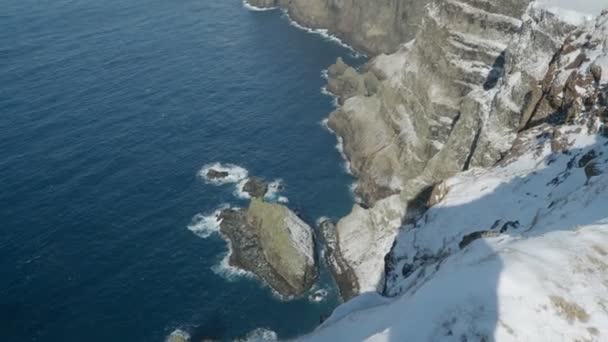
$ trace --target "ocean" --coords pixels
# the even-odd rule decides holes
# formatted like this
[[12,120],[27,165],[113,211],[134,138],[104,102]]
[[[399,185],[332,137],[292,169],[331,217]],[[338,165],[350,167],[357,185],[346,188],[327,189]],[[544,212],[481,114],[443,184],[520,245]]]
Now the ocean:
[[306,297],[283,302],[258,280],[226,267],[227,245],[208,218],[221,206],[247,206],[247,201],[238,196],[236,183],[216,185],[205,181],[198,173],[211,163],[234,164],[233,169],[283,184],[275,196],[286,202],[312,225],[321,217],[339,218],[349,212],[354,202],[350,187],[355,179],[347,173],[334,136],[321,124],[333,108],[332,99],[320,92],[325,82],[321,73],[340,56],[356,66],[365,60],[331,39],[294,27],[280,11],[250,11],[238,0],[57,0],[53,1],[1,0],[0,27],[0,272],[0,341],[21,341],[162,341],[177,328],[188,332],[195,341],[205,338],[231,340],[261,327],[283,339],[312,331],[339,302],[335,285],[325,271],[313,291],[328,291],[319,302]]

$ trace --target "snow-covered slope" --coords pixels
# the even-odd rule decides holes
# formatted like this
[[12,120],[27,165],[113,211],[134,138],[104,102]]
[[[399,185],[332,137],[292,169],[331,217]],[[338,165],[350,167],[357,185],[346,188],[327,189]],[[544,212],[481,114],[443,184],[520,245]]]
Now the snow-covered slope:
[[[437,185],[429,201],[434,205],[418,218],[400,228],[390,253],[385,259],[383,293],[367,292],[339,307],[323,325],[302,340],[327,341],[608,341],[608,126],[608,11],[592,22],[585,19],[586,13],[574,15],[571,7],[559,6],[561,1],[542,0],[536,4],[572,22],[581,18],[579,29],[567,39],[543,71],[545,75],[534,106],[508,152],[497,165],[489,168],[474,168],[450,178]],[[597,1],[582,1],[581,4],[598,5]]]
[[505,163],[489,170],[475,169],[446,180],[448,194],[416,223],[402,228],[392,252],[390,277],[387,281],[385,294],[395,297],[386,298],[374,293],[365,294],[340,307],[330,319],[313,334],[302,339],[322,341],[436,341],[542,341],[600,341],[608,339],[608,136],[602,125],[599,131],[586,129],[589,122],[597,123],[598,118],[590,117],[575,124],[554,128],[545,124],[520,136],[519,146]]

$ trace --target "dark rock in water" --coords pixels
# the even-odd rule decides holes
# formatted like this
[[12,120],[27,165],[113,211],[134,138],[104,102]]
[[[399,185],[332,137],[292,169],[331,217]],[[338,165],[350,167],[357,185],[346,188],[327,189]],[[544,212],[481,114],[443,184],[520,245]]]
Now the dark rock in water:
[[257,198],[263,198],[268,190],[268,185],[265,181],[260,178],[256,177],[250,177],[247,181],[243,187],[243,191],[247,193],[252,197]]
[[317,276],[316,266],[314,262],[314,242],[311,229],[285,206],[265,202],[254,197],[248,209],[224,209],[220,215],[221,220],[220,231],[231,241],[232,251],[229,261],[230,265],[249,271],[257,275],[282,296],[289,297],[301,295],[312,286]]
[[228,172],[224,171],[218,171],[213,169],[209,169],[206,175],[208,179],[219,179],[226,178],[229,174]]
[[336,282],[339,288],[341,296],[345,302],[358,294],[359,290],[359,283],[353,270],[343,258],[339,246],[336,226],[331,220],[327,219],[319,223],[319,229],[323,237],[326,246],[325,259]]

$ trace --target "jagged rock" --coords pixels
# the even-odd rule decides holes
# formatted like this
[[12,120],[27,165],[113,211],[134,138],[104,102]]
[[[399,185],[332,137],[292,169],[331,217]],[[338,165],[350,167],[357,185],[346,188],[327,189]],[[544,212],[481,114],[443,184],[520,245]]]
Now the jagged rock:
[[229,174],[228,172],[224,171],[218,171],[213,169],[209,169],[206,176],[207,176],[208,179],[221,179],[226,178]]
[[326,251],[325,252],[325,259],[340,290],[340,294],[345,301],[355,296],[359,291],[359,285],[355,274],[343,257],[340,250],[339,241],[335,224],[331,220],[327,219],[319,223],[319,229],[324,239]]
[[373,54],[392,52],[396,50],[400,44],[413,38],[421,21],[425,6],[433,0],[387,0],[380,6],[374,2],[365,0],[344,1],[340,0],[279,0],[275,1],[263,0],[250,0],[250,4],[261,7],[273,7],[278,5],[287,10],[291,18],[306,27],[327,29],[334,34],[347,42],[358,50]]
[[602,68],[600,65],[596,64],[592,64],[590,68],[590,71],[593,77],[595,82],[599,84],[602,78]]
[[449,188],[447,184],[445,182],[441,182],[432,187],[432,191],[426,204],[426,207],[432,207],[441,202],[449,192]]
[[245,183],[242,190],[247,193],[252,197],[257,198],[263,198],[267,192],[268,188],[268,184],[262,179],[257,177],[251,177]]
[[587,178],[587,182],[588,181],[593,177],[598,176],[603,173],[602,172],[598,167],[597,163],[593,162],[589,162],[585,167],[584,171]]
[[328,76],[331,78],[336,78],[344,74],[344,73],[349,66],[345,63],[341,57],[338,57],[336,63],[332,64],[328,69]]
[[366,90],[365,95],[367,96],[371,96],[377,93],[380,86],[380,82],[374,73],[370,72],[367,72],[364,76],[364,85]]
[[220,231],[231,241],[232,251],[229,261],[231,265],[252,272],[264,280],[281,295],[286,297],[299,296],[309,289],[315,281],[317,274],[314,258],[314,242],[311,228],[286,207],[279,204],[267,203],[260,199],[253,198],[248,209],[224,209],[220,215],[221,222]]

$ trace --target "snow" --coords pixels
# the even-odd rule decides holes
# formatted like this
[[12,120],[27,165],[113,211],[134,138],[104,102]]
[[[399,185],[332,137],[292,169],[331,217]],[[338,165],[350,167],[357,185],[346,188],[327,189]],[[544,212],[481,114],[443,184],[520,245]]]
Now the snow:
[[608,8],[608,3],[604,0],[579,0],[575,1],[569,0],[536,0],[533,4],[535,7],[544,9],[560,17],[560,18],[573,25],[580,25],[600,14],[602,10]]
[[[569,154],[552,153],[550,139],[543,133],[547,126],[528,133],[524,142],[525,150],[509,163],[488,170],[474,169],[445,181],[450,190],[441,203],[428,211],[416,225],[404,228],[397,239],[396,254],[402,261],[395,267],[398,271],[407,262],[415,263],[426,257],[428,262],[419,264],[418,271],[407,277],[401,277],[388,285],[395,298],[385,298],[370,292],[343,305],[316,331],[301,340],[325,341],[338,340],[361,341],[459,341],[464,340],[543,341],[599,340],[608,335],[608,212],[604,207],[608,201],[608,139],[580,130],[581,126],[564,126],[560,130],[572,144]],[[479,239],[460,249],[459,244],[464,236],[473,232],[502,226],[508,222],[519,222],[493,238]],[[594,160],[604,173],[588,180],[578,162],[592,150],[601,156]]]
[[401,222],[404,207],[400,200],[398,195],[394,195],[377,202],[375,206],[367,210],[355,204],[351,213],[338,222],[337,226],[340,249],[343,257],[352,268],[358,280],[360,293],[371,291],[375,292],[382,282],[384,270],[384,254],[389,251]]
[[[307,341],[608,341],[608,163],[608,135],[589,128],[603,125],[588,112],[579,116],[574,124],[556,127],[545,124],[519,134],[510,153],[497,165],[488,169],[474,168],[446,180],[447,195],[415,222],[405,225],[398,223],[404,209],[398,196],[389,197],[368,212],[356,209],[338,225],[340,246],[360,282],[362,294],[339,307],[316,331],[298,340]],[[585,75],[594,64],[602,67],[601,87],[606,87],[608,64],[608,14],[595,23],[588,22],[588,15],[608,4],[603,1],[580,1],[539,0],[534,5],[559,15],[567,22],[583,24],[588,33],[579,38],[597,42],[597,48],[584,48],[589,59],[577,71]],[[509,91],[497,98],[514,111],[520,110]],[[388,275],[384,276],[384,254],[392,246]],[[491,140],[515,141],[500,136],[500,131],[490,132]],[[518,83],[522,75],[514,73],[509,81]],[[577,91],[587,95],[589,90],[582,87]],[[531,60],[533,66],[540,67],[542,63]],[[473,93],[479,99],[483,94]]]

